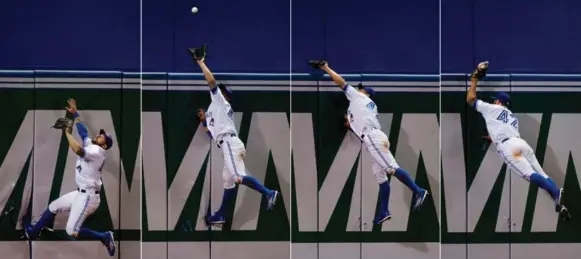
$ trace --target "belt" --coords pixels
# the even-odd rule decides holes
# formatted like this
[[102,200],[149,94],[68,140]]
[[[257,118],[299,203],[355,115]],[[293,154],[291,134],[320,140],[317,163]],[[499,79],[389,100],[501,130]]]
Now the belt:
[[[223,141],[222,139],[218,141],[217,146],[219,148],[221,148],[222,143],[223,145],[224,139]],[[236,134],[227,134],[224,136],[235,137],[236,137]]]
[[[369,131],[377,129],[374,127],[371,128],[367,128],[362,131],[364,131],[368,132]],[[361,137],[362,141],[365,136],[365,134],[361,134]]]
[[[87,193],[87,190],[85,189],[77,188],[78,191],[82,193]],[[97,190],[93,193],[95,194],[99,194],[100,192],[101,191]]]
[[501,139],[501,143],[503,143],[512,138],[519,138],[517,137],[509,137],[507,138],[506,138],[502,140]]

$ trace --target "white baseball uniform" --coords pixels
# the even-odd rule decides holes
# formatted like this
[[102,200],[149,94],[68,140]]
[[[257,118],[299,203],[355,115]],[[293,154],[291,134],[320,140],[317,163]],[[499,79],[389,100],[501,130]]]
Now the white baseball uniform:
[[234,118],[234,112],[230,104],[225,98],[220,90],[217,87],[210,91],[211,99],[211,103],[206,112],[206,121],[207,127],[218,146],[222,151],[224,159],[223,177],[225,189],[230,189],[235,187],[236,179],[246,175],[245,170],[244,157],[246,152],[244,143],[238,138]]
[[70,211],[66,227],[66,232],[70,235],[78,232],[87,217],[96,211],[100,203],[100,198],[99,194],[102,184],[101,175],[102,177],[102,169],[106,159],[105,150],[101,147],[92,143],[91,139],[87,137],[83,142],[83,148],[85,153],[85,157],[78,157],[75,168],[76,170],[75,179],[78,186],[78,190],[67,193],[49,204],[49,210],[54,213],[65,211]]
[[379,117],[376,104],[366,95],[358,91],[350,85],[346,85],[344,91],[347,98],[350,102],[348,109],[348,115],[350,126],[353,131],[362,141],[366,146],[372,157],[372,170],[379,184],[388,181],[387,173],[393,174],[399,167],[389,149],[389,141],[387,135],[381,131],[381,126],[379,122]]
[[507,107],[500,105],[487,103],[477,99],[474,105],[476,110],[482,114],[486,122],[487,129],[492,141],[495,145],[498,152],[504,161],[516,174],[525,179],[530,180],[530,175],[535,172],[547,177],[537,159],[534,151],[525,140],[521,139],[518,129],[518,118]]

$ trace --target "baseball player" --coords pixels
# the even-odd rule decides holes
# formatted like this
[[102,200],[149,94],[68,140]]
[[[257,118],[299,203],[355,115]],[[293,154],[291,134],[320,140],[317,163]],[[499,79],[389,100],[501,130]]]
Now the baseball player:
[[67,111],[73,114],[77,129],[82,141],[82,145],[77,142],[72,134],[72,128],[66,128],[65,133],[71,150],[78,155],[75,169],[75,178],[78,188],[74,191],[68,193],[51,202],[48,207],[33,226],[25,223],[25,235],[30,240],[36,239],[41,230],[47,226],[52,224],[57,213],[68,211],[70,212],[66,226],[66,233],[73,238],[92,238],[100,240],[107,249],[110,256],[114,255],[116,247],[114,240],[112,231],[103,232],[99,232],[86,228],[82,228],[82,224],[88,216],[95,212],[100,203],[100,197],[99,195],[102,184],[102,169],[106,159],[106,151],[112,147],[113,140],[102,128],[94,139],[89,138],[87,127],[81,122],[75,100],[69,98],[68,103]]
[[510,104],[510,96],[506,93],[500,92],[493,98],[493,103],[487,103],[481,100],[477,99],[476,88],[479,79],[484,78],[488,67],[488,61],[480,63],[471,75],[471,85],[467,94],[467,103],[482,115],[485,120],[487,129],[490,136],[490,141],[495,144],[498,153],[506,164],[520,177],[537,185],[548,192],[555,202],[555,209],[563,218],[568,219],[570,216],[566,207],[562,204],[563,188],[559,189],[553,181],[543,170],[535,156],[534,150],[530,147],[526,141],[520,138],[518,120],[515,114],[513,114],[507,106]]
[[380,224],[391,218],[391,214],[388,209],[390,190],[390,184],[387,174],[393,175],[408,187],[413,193],[412,210],[417,211],[421,206],[425,200],[428,194],[427,190],[418,187],[407,171],[399,167],[389,149],[389,141],[387,135],[381,131],[381,126],[379,122],[378,108],[371,98],[375,92],[371,87],[360,85],[357,89],[350,85],[339,75],[329,67],[326,61],[314,60],[309,62],[312,67],[324,70],[331,78],[344,92],[349,101],[349,105],[345,124],[360,138],[372,157],[372,170],[376,177],[380,191],[380,211],[374,220],[374,224]]
[[224,189],[222,202],[219,210],[212,215],[206,218],[207,224],[223,224],[226,222],[225,215],[226,206],[236,193],[235,184],[243,184],[261,193],[267,200],[267,210],[272,210],[279,194],[278,191],[269,189],[264,186],[254,177],[247,175],[245,171],[244,157],[246,152],[244,143],[238,138],[234,120],[234,112],[229,102],[232,98],[232,91],[222,84],[217,84],[213,75],[204,62],[205,58],[201,57],[196,59],[210,88],[211,103],[206,112],[202,109],[198,109],[198,116],[203,125],[206,129],[209,136],[216,142],[218,147],[222,150],[224,161],[223,177],[224,181]]

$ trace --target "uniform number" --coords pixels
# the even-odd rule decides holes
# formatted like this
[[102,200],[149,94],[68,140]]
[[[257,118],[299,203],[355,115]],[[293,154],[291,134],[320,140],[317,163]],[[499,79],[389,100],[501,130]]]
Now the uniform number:
[[76,168],[80,175],[82,168],[79,164]]
[[354,117],[352,113],[349,111],[348,110],[348,114],[350,123],[352,123],[354,121]]
[[499,115],[497,118],[497,120],[501,121],[506,124],[508,123],[515,128],[518,128],[518,121],[516,115],[513,114],[508,112],[507,110],[503,110]]
[[212,112],[208,112],[206,115],[207,118],[209,118],[209,126],[213,127],[214,125],[214,118],[212,116]]

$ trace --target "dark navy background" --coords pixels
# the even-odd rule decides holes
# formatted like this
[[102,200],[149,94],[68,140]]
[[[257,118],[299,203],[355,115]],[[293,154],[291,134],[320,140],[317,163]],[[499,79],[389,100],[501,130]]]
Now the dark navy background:
[[398,1],[392,0],[292,0],[293,9],[292,50],[293,72],[309,72],[306,61],[310,59],[323,58],[328,60],[331,66],[341,73],[430,73],[434,74],[439,72],[439,0]]
[[581,73],[581,0],[535,0],[531,1],[521,0],[442,0],[442,73],[470,72],[478,61],[487,60],[491,61],[490,72],[495,73]]
[[103,0],[95,1],[61,0],[54,1],[38,0],[2,0],[0,6],[0,69],[48,69],[79,70],[117,70],[138,72],[140,64],[140,8],[139,0]]
[[[287,0],[261,0],[249,1],[227,0],[143,0],[143,71],[192,72],[199,70],[187,55],[186,48],[208,43],[209,56],[208,65],[216,72],[310,72],[305,61],[316,58],[325,58],[340,73],[437,73],[439,69],[439,0],[400,1],[388,0],[292,0],[292,41],[290,16],[291,3]],[[442,0],[442,33],[441,37],[442,73],[469,72],[478,60],[491,60],[491,73],[579,73],[581,69],[581,1],[573,0],[504,1],[500,0]],[[0,9],[0,69],[78,69],[140,71],[140,0],[120,0],[84,1],[4,0]],[[197,15],[191,14],[190,8],[195,5],[201,10]]]

